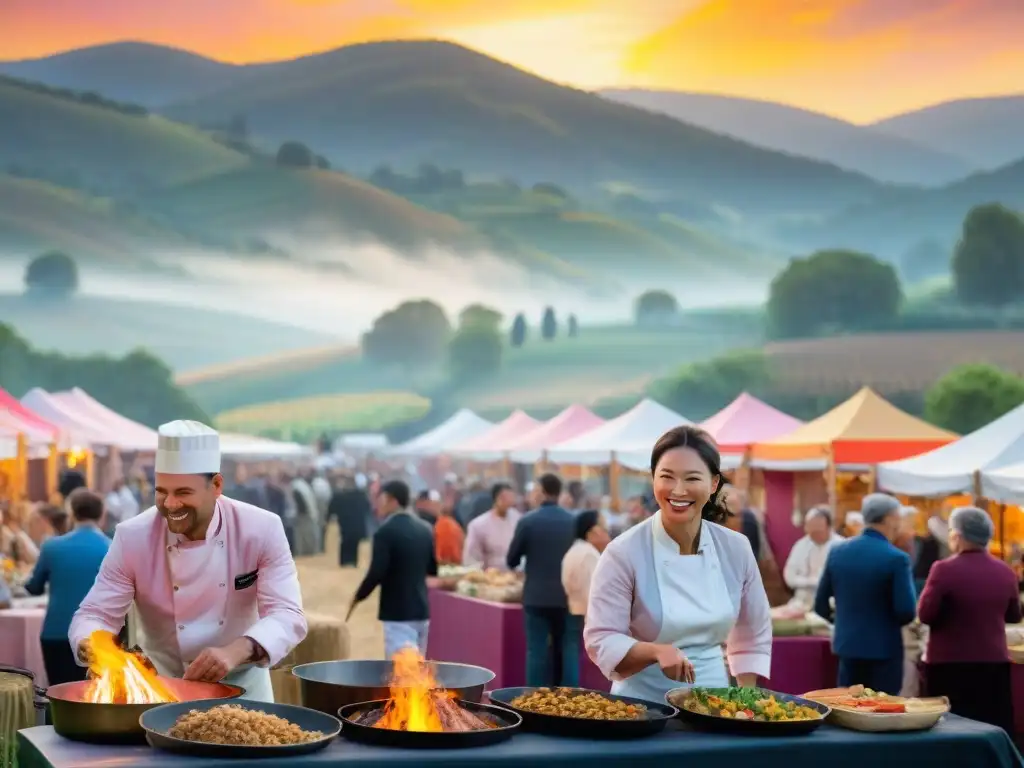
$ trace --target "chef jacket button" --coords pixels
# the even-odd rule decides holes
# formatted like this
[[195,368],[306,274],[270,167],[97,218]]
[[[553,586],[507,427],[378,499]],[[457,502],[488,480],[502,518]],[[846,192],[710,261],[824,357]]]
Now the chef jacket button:
[[220,583],[219,586],[221,588],[227,587],[225,583]]
[[169,545],[168,544],[167,550],[168,552],[172,552],[173,550],[173,546]]
[[184,625],[180,625],[180,623],[177,628],[179,629],[177,630],[183,630],[185,629]]
[[224,546],[224,542],[221,540],[220,539],[217,543],[219,547],[223,547]]
[[173,591],[177,592],[179,590],[179,586],[178,585],[174,585],[173,587]]
[[223,626],[225,621],[221,620],[219,621],[219,625]]

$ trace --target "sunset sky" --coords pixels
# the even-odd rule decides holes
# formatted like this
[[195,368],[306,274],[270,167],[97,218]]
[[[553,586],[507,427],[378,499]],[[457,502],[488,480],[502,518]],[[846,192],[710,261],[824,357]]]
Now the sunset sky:
[[631,86],[714,92],[780,101],[863,122],[953,98],[1006,94],[1024,90],[1024,0],[0,0],[0,55],[5,59],[36,57],[83,46],[128,39],[175,46],[224,61],[240,63],[289,58],[356,42],[431,37],[457,41],[554,80],[584,87]]

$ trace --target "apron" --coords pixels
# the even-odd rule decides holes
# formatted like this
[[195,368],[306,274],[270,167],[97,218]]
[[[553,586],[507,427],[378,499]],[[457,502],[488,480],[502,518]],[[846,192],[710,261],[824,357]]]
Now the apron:
[[[680,555],[676,544],[663,529],[659,517],[651,527],[654,538],[653,552],[662,612],[661,630],[654,643],[672,645],[684,653],[694,666],[696,687],[728,687],[729,681],[723,650],[723,646],[736,621],[738,612],[734,607],[728,591],[712,536],[709,531],[703,531],[697,555]],[[651,665],[627,679],[613,683],[612,692],[618,695],[629,696],[662,703],[667,692],[685,685],[666,677],[658,665]]]
[[[166,554],[171,582],[178,648],[149,649],[144,641],[140,643],[162,675],[180,678],[190,663],[206,648],[223,646],[237,638],[222,635],[227,616],[229,597],[232,587],[226,546],[218,511],[218,518],[212,522],[205,541],[180,543],[176,535],[168,532]],[[245,688],[243,699],[274,703],[274,696],[268,669],[250,664],[241,666],[224,678],[223,682]]]

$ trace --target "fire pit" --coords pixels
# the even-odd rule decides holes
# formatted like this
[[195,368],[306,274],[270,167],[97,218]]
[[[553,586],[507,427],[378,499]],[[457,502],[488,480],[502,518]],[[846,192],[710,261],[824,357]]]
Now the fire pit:
[[106,632],[95,632],[90,638],[91,659],[89,680],[56,685],[47,689],[46,696],[49,702],[54,731],[67,739],[95,743],[145,743],[145,733],[139,723],[141,714],[151,708],[165,703],[211,699],[227,699],[240,697],[245,690],[228,684],[187,681],[161,677],[140,650],[125,650],[119,647],[114,636]]
[[446,748],[479,746],[501,742],[511,737],[522,721],[518,715],[500,707],[460,701],[454,692],[439,689],[429,666],[414,649],[404,649],[394,657],[394,671],[389,699],[346,705],[337,712],[343,723],[342,735],[351,740],[373,745],[420,748]]

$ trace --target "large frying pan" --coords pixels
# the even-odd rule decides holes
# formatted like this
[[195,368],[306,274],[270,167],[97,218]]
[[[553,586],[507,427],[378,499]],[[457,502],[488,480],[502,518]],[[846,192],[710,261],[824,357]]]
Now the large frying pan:
[[379,728],[359,722],[359,716],[364,713],[386,707],[387,699],[347,705],[339,710],[338,715],[342,722],[342,734],[346,739],[359,743],[376,746],[421,749],[443,749],[487,746],[505,741],[513,736],[523,721],[517,714],[505,708],[458,700],[458,705],[468,711],[494,723],[498,727],[471,731],[452,731],[436,732],[402,731]]
[[240,746],[188,741],[169,736],[168,732],[180,716],[192,710],[205,711],[226,703],[222,701],[187,702],[159,705],[143,713],[140,720],[147,742],[154,748],[182,754],[215,758],[239,758],[250,759],[299,756],[324,749],[340,733],[341,725],[337,718],[309,709],[291,705],[240,700],[232,704],[251,710],[265,712],[285,719],[306,731],[318,731],[324,733],[324,737],[316,741],[284,746]]
[[[302,705],[333,716],[342,707],[352,704],[384,699],[390,696],[390,681],[393,675],[393,663],[389,660],[338,660],[303,664],[293,668],[291,673],[301,681]],[[428,661],[427,664],[439,688],[453,692],[459,700],[480,703],[485,687],[496,675],[489,669],[466,664]]]
[[[46,692],[54,729],[58,735],[71,740],[104,744],[145,744],[145,732],[138,721],[143,713],[162,704],[98,704],[87,701],[87,691],[92,681],[77,681],[50,686]],[[212,699],[223,700],[237,698],[245,693],[244,689],[229,684],[192,681],[160,677],[160,681],[183,703]]]
[[[831,708],[821,703],[788,694],[766,690],[764,694],[773,696],[779,701],[796,703],[814,710],[822,716],[818,719],[789,721],[772,721],[740,720],[708,714],[702,714],[686,709],[685,704],[693,689],[688,687],[682,687],[668,691],[666,701],[678,708],[680,719],[702,730],[719,733],[754,736],[785,736],[806,735],[820,727],[831,712]],[[729,689],[705,689],[712,693],[719,691],[723,693]]]
[[678,715],[678,711],[674,706],[586,689],[570,689],[579,694],[596,693],[608,699],[642,705],[647,709],[644,717],[634,720],[602,720],[544,714],[520,708],[512,703],[517,697],[537,691],[535,687],[515,687],[494,690],[488,694],[491,702],[508,709],[521,717],[524,730],[555,736],[590,739],[623,739],[640,738],[656,734],[664,729],[668,722]]

